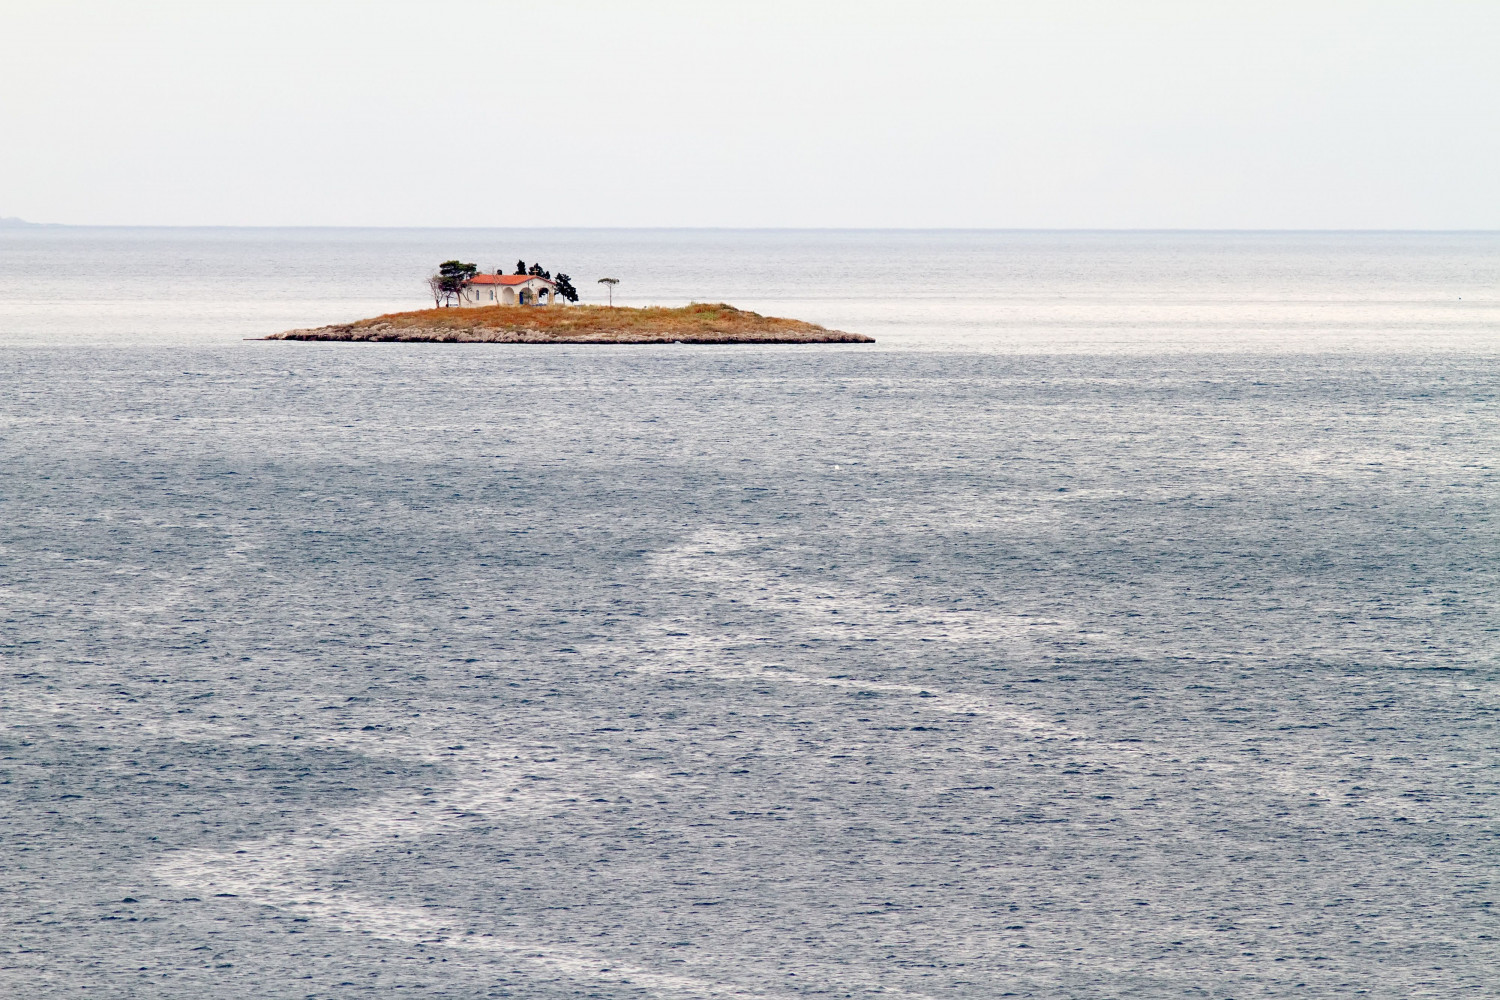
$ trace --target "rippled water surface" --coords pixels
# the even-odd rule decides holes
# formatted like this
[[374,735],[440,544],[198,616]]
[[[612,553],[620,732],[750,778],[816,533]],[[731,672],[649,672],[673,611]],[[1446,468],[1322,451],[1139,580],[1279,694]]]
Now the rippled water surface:
[[[25,230],[0,236],[0,994],[19,997],[1059,997],[1493,997],[1500,954],[1496,779],[1500,660],[1496,310],[1500,237],[1482,235],[402,233]],[[642,302],[719,298],[876,335],[874,346],[606,348],[262,343],[243,336],[418,304],[399,282],[441,256],[537,257],[585,283],[612,269]],[[101,277],[72,299],[59,292],[68,261]]]

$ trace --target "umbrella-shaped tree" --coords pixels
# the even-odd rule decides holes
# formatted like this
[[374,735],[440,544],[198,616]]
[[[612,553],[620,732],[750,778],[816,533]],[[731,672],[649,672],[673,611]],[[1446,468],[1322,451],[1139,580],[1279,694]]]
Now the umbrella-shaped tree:
[[451,260],[440,263],[438,271],[439,289],[445,297],[456,298],[460,296],[466,283],[477,274],[478,268],[472,263],[465,263],[458,260]]

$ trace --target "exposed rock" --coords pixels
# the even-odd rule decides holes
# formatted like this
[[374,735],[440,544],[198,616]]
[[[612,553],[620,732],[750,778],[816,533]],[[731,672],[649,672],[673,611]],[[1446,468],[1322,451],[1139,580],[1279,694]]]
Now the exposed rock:
[[572,343],[624,344],[719,344],[874,343],[871,337],[834,330],[798,320],[764,316],[723,304],[695,304],[680,308],[642,308],[589,306],[551,307],[500,306],[463,309],[435,309],[388,315],[351,323],[288,331],[265,338],[272,340],[391,342],[563,344]]

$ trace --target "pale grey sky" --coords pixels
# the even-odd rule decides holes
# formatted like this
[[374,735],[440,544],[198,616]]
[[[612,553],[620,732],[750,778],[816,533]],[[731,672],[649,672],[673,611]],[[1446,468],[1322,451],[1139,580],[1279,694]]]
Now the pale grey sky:
[[1500,228],[1500,3],[1495,0],[1169,2],[1165,0],[990,2],[407,2],[0,2],[0,214],[65,223],[275,225],[1226,228]]

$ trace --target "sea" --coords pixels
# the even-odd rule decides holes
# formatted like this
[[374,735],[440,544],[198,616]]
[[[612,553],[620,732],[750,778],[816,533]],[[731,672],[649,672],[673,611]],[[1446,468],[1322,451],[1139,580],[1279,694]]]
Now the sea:
[[[0,228],[0,995],[9,998],[891,998],[1482,998],[1500,989],[1500,233],[194,229]],[[262,342],[268,333],[424,306],[424,276],[450,257],[511,271],[517,258],[569,274],[586,301],[634,305],[718,301],[874,336],[875,345],[575,346]]]

